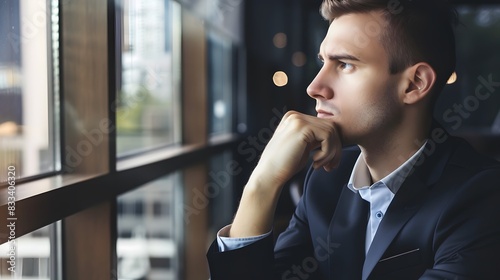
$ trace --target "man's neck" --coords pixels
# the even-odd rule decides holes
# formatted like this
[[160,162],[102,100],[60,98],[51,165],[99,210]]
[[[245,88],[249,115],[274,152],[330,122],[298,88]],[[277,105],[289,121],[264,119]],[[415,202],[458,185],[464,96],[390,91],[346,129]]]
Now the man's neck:
[[360,146],[365,162],[368,168],[373,182],[379,181],[395,170],[405,162],[420,149],[427,138],[430,125],[419,131],[415,131],[412,133],[400,133],[394,134],[394,137],[387,137],[382,141],[368,145]]

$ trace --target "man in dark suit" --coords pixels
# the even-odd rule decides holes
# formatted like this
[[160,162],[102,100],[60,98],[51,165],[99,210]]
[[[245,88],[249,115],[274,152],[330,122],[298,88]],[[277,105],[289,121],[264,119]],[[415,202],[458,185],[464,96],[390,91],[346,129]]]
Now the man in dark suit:
[[[431,114],[436,98],[455,68],[455,50],[453,28],[457,14],[443,1],[325,0],[321,8],[322,15],[331,23],[318,55],[324,64],[306,92],[317,101],[317,117],[290,111],[284,116],[245,187],[233,224],[222,229],[208,252],[212,280],[237,279],[492,279],[500,279],[500,164],[478,154],[463,140],[452,137],[433,122]],[[282,187],[307,161],[312,151],[313,165],[306,178],[304,193],[288,227],[273,245],[272,224],[275,209]]]

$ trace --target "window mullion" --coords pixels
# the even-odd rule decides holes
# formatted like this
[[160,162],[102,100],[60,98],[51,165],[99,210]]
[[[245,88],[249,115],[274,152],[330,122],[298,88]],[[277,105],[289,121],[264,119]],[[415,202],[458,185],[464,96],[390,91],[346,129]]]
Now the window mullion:
[[[61,59],[63,71],[61,75],[64,99],[63,123],[64,147],[62,157],[64,173],[75,174],[104,174],[109,172],[110,160],[110,136],[114,128],[109,113],[109,80],[108,1],[92,0],[61,1]],[[112,261],[114,257],[112,237],[113,201],[105,201],[98,205],[86,209],[64,219],[63,224],[63,278],[77,280],[82,279],[109,279],[114,269]]]

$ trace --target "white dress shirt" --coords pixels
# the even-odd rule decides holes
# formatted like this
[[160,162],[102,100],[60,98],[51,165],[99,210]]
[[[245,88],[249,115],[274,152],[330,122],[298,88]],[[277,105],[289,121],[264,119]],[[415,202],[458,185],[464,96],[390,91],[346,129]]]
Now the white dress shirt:
[[[370,203],[370,215],[366,232],[365,249],[365,253],[367,253],[379,226],[392,200],[406,178],[409,174],[418,158],[423,151],[427,141],[425,141],[418,151],[405,162],[395,170],[379,181],[371,185],[371,176],[362,153],[359,156],[354,166],[347,186],[351,190],[359,193],[362,198]],[[220,252],[232,250],[247,246],[270,235],[270,232],[257,236],[241,238],[232,238],[228,237],[231,224],[220,230],[217,234],[217,241]]]
[[370,214],[366,232],[365,249],[365,253],[367,253],[379,226],[392,200],[406,178],[409,174],[418,158],[423,151],[427,140],[420,149],[404,163],[395,170],[379,181],[371,184],[371,176],[362,154],[360,154],[355,164],[348,183],[348,188],[355,192],[358,192],[362,198],[370,203]]

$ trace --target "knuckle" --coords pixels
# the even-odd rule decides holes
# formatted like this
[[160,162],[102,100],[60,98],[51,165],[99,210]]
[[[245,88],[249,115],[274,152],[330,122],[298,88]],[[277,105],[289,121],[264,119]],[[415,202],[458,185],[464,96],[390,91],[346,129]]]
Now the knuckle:
[[291,111],[287,111],[284,116],[284,117],[282,118],[287,119],[292,116],[297,114],[297,112],[293,110],[289,110]]
[[299,129],[304,127],[304,121],[299,114],[291,114],[287,119],[288,125],[293,129]]

